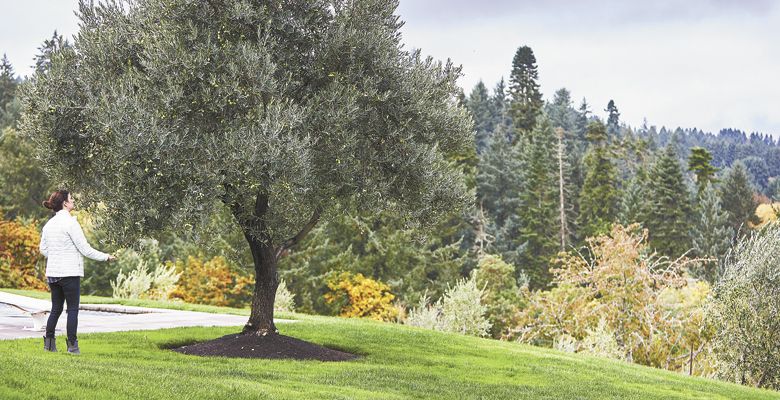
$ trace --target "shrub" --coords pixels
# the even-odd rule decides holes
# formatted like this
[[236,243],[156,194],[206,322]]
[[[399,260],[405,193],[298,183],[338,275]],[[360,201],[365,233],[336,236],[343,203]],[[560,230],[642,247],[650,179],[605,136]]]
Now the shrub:
[[478,288],[474,275],[469,279],[460,279],[455,285],[447,290],[442,298],[433,305],[429,305],[427,295],[422,298],[418,307],[410,311],[406,324],[425,328],[476,336],[486,336],[491,326],[486,316],[487,308],[482,302],[483,291]]
[[441,315],[440,329],[444,331],[476,336],[486,336],[491,326],[486,317],[487,308],[481,301],[484,292],[477,287],[475,276],[473,276],[469,279],[461,279],[451,288],[447,290],[441,300]]
[[274,305],[274,310],[284,312],[295,312],[294,299],[294,295],[286,288],[286,283],[283,279],[278,285]]
[[725,379],[767,388],[780,389],[780,224],[770,224],[762,230],[751,235],[738,243],[726,260],[724,274],[714,289],[707,314],[717,330],[713,348],[717,363],[718,374]]
[[503,261],[499,256],[485,255],[479,259],[478,266],[474,271],[477,286],[485,291],[481,301],[486,307],[486,313],[491,326],[490,333],[492,337],[499,338],[508,333],[508,329],[515,326],[515,318],[521,305],[521,292],[516,283],[514,266]]
[[435,330],[439,328],[440,322],[441,309],[438,304],[433,305],[429,304],[430,299],[426,294],[422,296],[417,307],[409,311],[408,315],[405,321],[405,324],[417,327]]
[[39,252],[40,236],[35,221],[23,222],[19,220],[9,221],[4,219],[0,211],[0,287],[9,287],[13,288],[45,290],[47,286],[43,279],[45,272],[45,263]]
[[141,263],[137,268],[126,275],[120,270],[116,280],[111,282],[114,298],[126,298],[130,299],[145,298],[158,300],[167,299],[173,291],[180,276],[173,267],[158,264],[153,271],[149,271],[146,263]]
[[381,282],[366,277],[359,273],[355,274],[345,272],[338,275],[328,283],[329,292],[325,294],[326,302],[340,305],[340,317],[363,317],[377,320],[390,321],[396,318],[397,311],[392,302],[395,297],[390,291],[389,286]]
[[699,375],[709,375],[712,371],[711,360],[707,359],[712,329],[703,322],[703,305],[709,290],[709,284],[688,278],[685,274],[685,263],[648,254],[646,243],[647,231],[639,232],[637,225],[623,227],[617,224],[608,235],[588,239],[591,257],[587,259],[579,254],[560,254],[559,268],[554,269],[556,288],[531,294],[528,300],[529,304],[519,315],[519,324],[510,335],[522,342],[550,346],[574,347],[576,350],[672,370],[690,372]]
[[180,299],[189,303],[206,304],[219,306],[242,307],[248,305],[251,301],[254,280],[252,276],[244,274],[232,268],[225,258],[221,256],[217,256],[206,261],[201,257],[190,256],[183,262],[179,260],[171,264],[182,274],[177,285],[169,297]]

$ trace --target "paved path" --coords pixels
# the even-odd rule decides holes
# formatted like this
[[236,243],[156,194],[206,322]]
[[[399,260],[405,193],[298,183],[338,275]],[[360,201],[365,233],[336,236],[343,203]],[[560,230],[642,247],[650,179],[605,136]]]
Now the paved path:
[[[248,316],[243,316],[163,309],[134,307],[110,304],[82,304],[79,313],[78,333],[109,332],[139,330],[149,330],[167,328],[197,326],[242,326],[247,322]],[[31,310],[51,310],[51,302],[8,293],[0,291],[0,340],[36,337],[42,337],[44,332],[32,330],[33,321],[30,316],[15,308],[6,305],[1,303],[10,303]],[[57,335],[65,334],[67,313],[63,312],[57,325]],[[290,320],[275,320],[275,323],[294,322]]]

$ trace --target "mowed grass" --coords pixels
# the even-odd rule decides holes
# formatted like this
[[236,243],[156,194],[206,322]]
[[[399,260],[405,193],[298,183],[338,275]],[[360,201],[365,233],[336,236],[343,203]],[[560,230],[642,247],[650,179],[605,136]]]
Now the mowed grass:
[[128,398],[151,399],[466,399],[780,399],[780,393],[762,390],[604,359],[565,353],[513,343],[442,333],[392,324],[369,321],[293,314],[299,322],[278,324],[281,333],[329,347],[360,354],[357,361],[336,362],[211,358],[181,355],[165,348],[211,339],[236,332],[241,328],[190,328],[80,335],[81,356],[68,356],[62,348],[57,354],[43,352],[41,339],[0,341],[0,399],[115,399]]

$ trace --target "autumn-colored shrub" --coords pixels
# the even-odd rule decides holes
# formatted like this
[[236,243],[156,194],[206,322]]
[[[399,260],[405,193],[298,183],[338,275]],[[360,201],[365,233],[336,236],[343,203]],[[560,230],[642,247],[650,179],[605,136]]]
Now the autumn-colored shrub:
[[340,316],[347,317],[363,317],[377,320],[390,321],[395,319],[398,312],[391,302],[395,297],[390,291],[389,286],[381,282],[366,277],[359,273],[355,274],[345,272],[335,276],[328,284],[329,292],[324,295],[327,303],[340,305]]
[[707,283],[686,277],[684,262],[672,262],[649,253],[646,244],[647,232],[641,232],[636,225],[624,227],[618,225],[607,235],[589,239],[590,257],[586,258],[576,254],[562,254],[559,260],[559,268],[554,269],[556,287],[547,291],[539,291],[529,295],[529,305],[519,315],[519,325],[512,333],[513,337],[524,342],[621,359],[645,365],[702,375],[711,375],[713,371],[710,342],[713,332],[704,322],[704,302],[711,289]]
[[189,303],[206,304],[220,306],[243,307],[251,303],[252,291],[254,281],[253,277],[242,273],[232,268],[224,257],[218,256],[208,260],[198,257],[189,256],[185,262],[179,261],[172,263],[181,274],[176,287],[170,295],[170,298],[179,299]]
[[0,213],[0,287],[9,287],[13,288],[45,290],[47,286],[44,281],[45,263],[39,252],[40,235],[34,221],[23,223],[17,220],[11,221],[2,219],[2,213]]

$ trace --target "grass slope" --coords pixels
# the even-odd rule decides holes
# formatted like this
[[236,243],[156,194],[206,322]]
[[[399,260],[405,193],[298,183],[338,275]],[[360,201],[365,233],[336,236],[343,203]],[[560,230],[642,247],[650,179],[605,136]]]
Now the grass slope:
[[77,398],[210,399],[219,398],[242,399],[404,399],[408,398],[481,399],[780,399],[780,393],[760,390],[609,360],[565,353],[513,343],[448,334],[378,322],[293,314],[299,322],[279,325],[281,333],[330,347],[363,355],[358,361],[332,363],[189,357],[164,348],[214,338],[236,332],[238,328],[181,328],[164,330],[80,335],[81,357],[43,352],[41,339],[0,341],[0,399],[73,399]]

